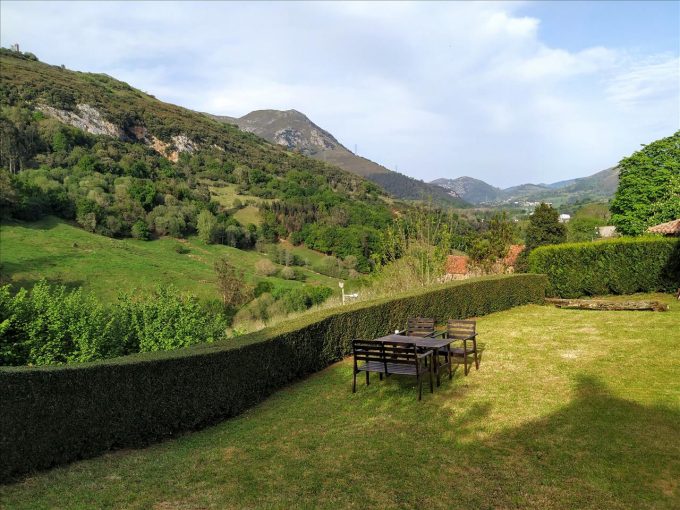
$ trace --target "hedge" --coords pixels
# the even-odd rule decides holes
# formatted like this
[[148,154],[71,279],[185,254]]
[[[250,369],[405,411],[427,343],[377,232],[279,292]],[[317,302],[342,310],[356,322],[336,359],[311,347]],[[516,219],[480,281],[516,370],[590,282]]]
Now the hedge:
[[551,296],[570,298],[586,295],[621,294],[630,294],[636,292],[673,291],[680,287],[680,240],[671,238],[653,237],[641,237],[555,245],[539,247],[531,252],[528,259],[530,271],[546,274],[550,283],[547,293]]
[[202,344],[175,351],[136,354],[124,357],[83,364],[47,367],[0,367],[0,481],[8,480],[23,473],[93,456],[110,449],[145,445],[184,431],[194,430],[238,414],[288,383],[325,367],[348,354],[351,338],[373,338],[403,326],[408,316],[432,316],[439,320],[476,316],[507,309],[521,304],[543,302],[547,281],[545,276],[528,274],[485,278],[442,285],[436,288],[308,314],[294,320],[244,336],[210,344]]

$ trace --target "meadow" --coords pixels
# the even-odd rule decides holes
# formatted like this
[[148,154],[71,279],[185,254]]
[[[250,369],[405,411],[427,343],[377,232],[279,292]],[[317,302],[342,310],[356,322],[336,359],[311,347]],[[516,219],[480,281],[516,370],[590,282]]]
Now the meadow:
[[144,449],[120,451],[30,476],[14,484],[0,487],[0,500],[6,509],[65,508],[195,509],[216,508],[427,508],[646,509],[671,509],[680,507],[680,305],[670,294],[637,295],[628,299],[658,299],[670,305],[670,312],[600,312],[556,309],[550,306],[528,305],[478,318],[478,332],[483,351],[480,369],[464,377],[461,369],[418,403],[413,379],[394,377],[351,391],[352,362],[349,358],[280,391],[233,420]]
[[180,290],[192,293],[202,299],[214,299],[218,297],[215,284],[216,280],[213,264],[219,257],[226,257],[231,264],[244,272],[245,279],[251,284],[268,279],[275,287],[297,287],[303,285],[325,285],[338,292],[337,279],[316,273],[303,267],[298,269],[305,277],[304,282],[276,277],[264,277],[256,273],[255,264],[268,257],[253,250],[242,250],[222,245],[207,245],[193,235],[183,240],[168,237],[150,241],[130,239],[114,239],[90,233],[55,217],[48,217],[36,222],[4,221],[0,226],[0,270],[3,283],[10,283],[17,287],[29,287],[42,278],[71,287],[80,287],[107,302],[113,302],[121,292],[149,292],[157,286],[172,285]]

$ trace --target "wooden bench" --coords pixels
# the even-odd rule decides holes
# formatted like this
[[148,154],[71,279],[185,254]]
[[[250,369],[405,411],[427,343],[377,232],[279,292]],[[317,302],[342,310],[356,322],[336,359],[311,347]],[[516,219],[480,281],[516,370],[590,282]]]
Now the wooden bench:
[[387,376],[394,374],[416,376],[418,384],[418,400],[422,400],[422,377],[425,373],[429,374],[430,389],[432,394],[434,390],[432,370],[433,363],[426,363],[427,358],[433,358],[433,351],[419,352],[414,344],[402,342],[383,342],[372,340],[357,340],[352,341],[354,359],[353,380],[353,392],[356,392],[356,379],[359,372],[366,372],[366,385],[370,384],[370,372],[378,373],[382,381],[383,373]]

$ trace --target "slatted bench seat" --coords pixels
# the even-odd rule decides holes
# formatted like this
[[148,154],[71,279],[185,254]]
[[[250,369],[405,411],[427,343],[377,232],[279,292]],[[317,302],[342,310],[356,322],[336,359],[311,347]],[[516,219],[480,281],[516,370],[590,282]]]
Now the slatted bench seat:
[[414,344],[402,342],[386,342],[371,340],[357,340],[352,341],[354,359],[353,382],[353,392],[356,392],[356,379],[359,372],[366,372],[366,385],[370,384],[370,372],[378,373],[382,381],[382,375],[409,375],[417,377],[418,387],[418,400],[422,400],[422,376],[429,373],[430,391],[434,391],[432,370],[433,362],[426,363],[427,359],[432,359],[433,351],[419,352]]

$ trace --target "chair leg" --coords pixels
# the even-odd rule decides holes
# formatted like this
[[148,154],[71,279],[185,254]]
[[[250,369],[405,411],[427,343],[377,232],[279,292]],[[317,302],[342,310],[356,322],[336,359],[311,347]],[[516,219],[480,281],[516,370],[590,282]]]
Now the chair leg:
[[353,383],[352,392],[355,393],[356,393],[356,379],[357,373],[356,369],[353,373]]
[[433,379],[432,369],[429,370],[429,374],[430,390],[432,394],[434,392],[434,388]]
[[474,355],[474,359],[476,367],[476,370],[480,369],[479,368],[479,363],[478,358],[477,351],[475,348]]
[[381,371],[379,374],[379,380],[383,381],[381,380],[383,380],[383,375]]
[[464,362],[464,375],[467,376],[468,374],[468,367],[467,356],[467,352],[465,349],[463,354]]
[[418,397],[419,402],[421,399],[422,401],[422,380],[420,376],[420,375],[417,376],[419,388]]
[[366,384],[367,386],[370,385],[370,379],[369,372],[367,369],[366,374]]
[[449,379],[451,380],[453,376],[452,366],[452,362],[450,354],[448,354],[447,358],[449,374]]

